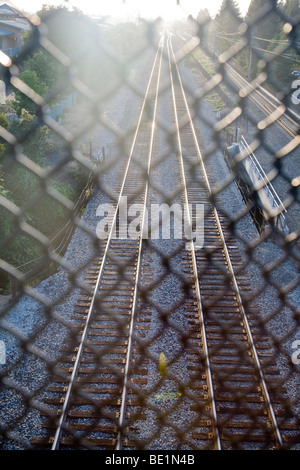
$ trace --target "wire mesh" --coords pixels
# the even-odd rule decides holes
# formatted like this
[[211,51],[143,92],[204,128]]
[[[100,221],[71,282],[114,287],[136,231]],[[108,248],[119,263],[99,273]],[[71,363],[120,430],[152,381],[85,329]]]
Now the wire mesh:
[[[0,267],[1,291],[0,369],[1,377],[1,448],[10,450],[47,448],[86,449],[159,449],[170,450],[299,448],[299,384],[300,350],[299,309],[299,86],[299,6],[296,2],[252,1],[244,19],[234,1],[223,1],[215,18],[206,10],[191,13],[182,1],[172,2],[181,15],[179,20],[143,19],[141,15],[118,22],[110,17],[90,18],[76,9],[45,7],[39,14],[27,15],[8,3],[0,7],[0,22],[5,31],[0,55],[2,84],[5,90],[0,110],[0,212],[1,216]],[[17,34],[22,23],[23,45],[12,49],[11,36]],[[176,237],[186,223],[189,228],[182,237]]]

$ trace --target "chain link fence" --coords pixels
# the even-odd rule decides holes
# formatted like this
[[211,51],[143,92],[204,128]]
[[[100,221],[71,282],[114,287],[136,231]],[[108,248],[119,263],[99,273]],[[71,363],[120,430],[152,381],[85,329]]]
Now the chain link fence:
[[[50,448],[83,449],[159,449],[170,450],[299,448],[300,296],[299,274],[300,170],[299,157],[300,15],[298,2],[252,1],[244,19],[234,1],[223,1],[215,18],[205,9],[196,14],[174,0],[180,20],[143,19],[141,14],[117,23],[112,17],[90,18],[73,8],[45,7],[39,14],[25,15],[6,3],[0,14],[5,39],[23,30],[23,46],[11,53],[2,41],[1,77],[5,90],[0,106],[0,203],[1,225],[0,256],[1,301],[0,325],[1,423],[1,448],[6,450]],[[201,249],[191,248],[187,239],[175,239],[175,215],[169,237],[160,231],[143,238],[121,236],[121,222],[115,220],[122,207],[125,195],[131,211],[126,219],[135,234],[145,225],[145,210],[157,205],[181,208],[186,203],[204,206]],[[109,229],[116,227],[119,237],[114,238]],[[197,221],[191,213],[194,230]]]

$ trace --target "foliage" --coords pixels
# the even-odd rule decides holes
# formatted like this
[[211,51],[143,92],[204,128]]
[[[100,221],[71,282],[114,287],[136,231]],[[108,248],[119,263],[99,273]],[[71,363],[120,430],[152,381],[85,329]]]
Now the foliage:
[[[43,182],[35,173],[16,160],[13,148],[2,148],[0,143],[0,152],[3,151],[3,165],[0,169],[0,193],[19,207],[22,211],[24,221],[50,238],[63,226],[69,215],[65,207],[46,192]],[[42,255],[42,248],[36,240],[20,230],[19,221],[14,218],[11,213],[3,208],[0,208],[1,225],[0,232],[1,241],[6,240],[5,246],[1,246],[0,257],[15,266],[19,266]],[[46,168],[47,164],[45,156],[52,148],[49,140],[51,134],[47,126],[41,126],[36,118],[23,109],[20,119],[15,119],[10,123],[8,128],[11,133],[17,137],[21,145],[22,153],[42,168]],[[74,199],[74,191],[70,184],[63,182],[59,183],[48,178],[46,185],[60,192],[68,198]],[[2,276],[1,282],[8,285],[8,279]]]
[[65,98],[65,94],[63,90],[65,83],[65,67],[55,58],[49,52],[42,48],[36,49],[24,63],[24,69],[29,70],[36,73],[40,82],[44,84],[47,88],[48,95],[47,100],[48,105],[52,106],[56,104],[64,98]]
[[113,81],[118,77],[122,78],[122,80],[126,81],[132,69],[132,64],[131,60],[135,60],[141,51],[146,48],[153,39],[153,33],[155,36],[155,28],[151,29],[153,25],[149,25],[146,23],[140,26],[132,23],[120,23],[111,27],[103,33],[103,40],[109,53],[108,55],[105,55],[105,76],[102,71],[103,78],[107,80],[107,78]]
[[[251,59],[251,77],[253,78],[266,68],[268,76],[268,85],[277,89],[291,86],[291,70],[300,69],[299,53],[293,46],[289,46],[288,37],[284,31],[284,25],[286,21],[282,15],[282,11],[287,15],[294,26],[290,36],[295,41],[300,41],[300,28],[298,24],[300,17],[300,5],[299,0],[251,0],[244,20],[248,27],[247,31],[251,45],[243,47],[241,51],[234,55],[247,76]],[[210,34],[210,44],[214,44],[214,30],[216,34],[216,48],[218,53],[222,53],[232,46],[241,42],[242,33],[240,28],[243,20],[235,0],[223,0],[221,7],[213,23]]]
[[51,133],[47,125],[41,126],[35,116],[31,115],[27,110],[22,109],[20,119],[13,119],[9,126],[9,130],[18,140],[21,144],[23,154],[42,167],[45,167],[46,163],[45,156],[52,148],[50,137]]
[[42,82],[50,89],[54,84],[58,74],[58,63],[56,59],[44,49],[40,48],[40,49],[34,51],[28,59],[24,63],[24,68],[32,71],[36,73],[40,81]]
[[141,47],[145,46],[145,34],[148,31],[132,23],[121,23],[116,25],[109,29],[106,33],[107,42],[112,52],[121,59],[125,59],[129,57],[133,57]]
[[[1,240],[6,242],[1,247],[0,257],[15,266],[19,266],[43,255],[43,249],[35,239],[20,230],[20,222],[26,222],[44,234],[50,239],[61,230],[70,216],[69,210],[48,193],[53,189],[75,202],[84,188],[87,181],[87,172],[79,168],[70,175],[65,173],[63,181],[57,181],[48,177],[44,180],[35,174],[36,164],[42,170],[47,170],[47,157],[53,150],[53,143],[58,137],[45,125],[41,125],[40,118],[36,116],[37,106],[25,93],[14,87],[15,101],[0,106],[0,124],[16,137],[19,143],[18,148],[0,142],[0,193],[21,209],[23,216],[19,221],[8,211],[1,206],[0,211],[1,222],[0,233]],[[32,53],[21,55],[18,65],[20,71],[19,78],[34,91],[47,100],[50,106],[63,98],[72,91],[71,78],[79,79],[90,87],[103,75],[108,75],[108,64],[114,62],[110,55],[102,51],[100,42],[108,39],[107,33],[99,33],[102,29],[86,17],[79,10],[62,7],[44,6],[39,14],[44,23],[48,39],[63,53],[55,58],[41,46],[36,47]],[[128,53],[127,48],[137,44],[134,28],[128,28],[128,35],[122,39],[122,35],[126,28],[121,27],[116,36],[114,52],[119,54],[124,45],[124,53]],[[19,151],[34,163],[27,162],[26,167],[17,157]],[[36,43],[31,33],[26,36],[24,47]],[[16,113],[16,117],[8,122],[6,115]],[[99,80],[96,84],[99,90]],[[56,148],[58,152],[64,150]]]
[[[71,59],[72,65],[72,71],[67,71],[87,84],[100,72],[102,64],[101,62],[102,56],[100,45],[100,30],[98,25],[92,21],[77,8],[69,8],[62,6],[48,6],[44,5],[42,10],[37,13],[43,22],[47,27],[48,37],[53,44],[63,53],[65,57]],[[66,71],[62,67],[59,73],[60,79]],[[64,85],[69,88],[69,79]],[[63,55],[61,60],[64,61]]]
[[207,8],[203,9],[201,9],[198,13],[197,18],[197,22],[201,24],[203,24],[207,23],[211,21],[211,17]]
[[299,22],[300,18],[300,5],[299,0],[287,0],[284,6],[284,8],[287,14],[290,18],[294,20],[295,23]]
[[6,129],[8,128],[9,124],[9,122],[5,114],[0,112],[0,126],[1,126]]
[[0,160],[1,162],[5,154],[6,150],[5,144],[4,143],[0,143]]
[[[221,36],[227,33],[232,34],[238,32],[239,27],[242,23],[242,19],[241,14],[236,1],[232,0],[223,0],[219,11],[215,19],[216,30],[219,34]],[[224,52],[225,50],[229,48],[231,44],[222,37],[217,39],[217,48],[220,53]]]
[[[47,85],[40,80],[36,72],[31,70],[26,70],[20,74],[19,78],[35,92],[42,97],[46,97],[48,90]],[[19,89],[14,88],[15,99],[13,103],[14,108],[18,116],[21,116],[22,110],[24,109],[33,114],[37,111],[37,106],[35,102]]]
[[[96,49],[97,45],[92,33],[91,23],[87,24],[87,18],[76,9],[71,10],[65,7],[57,7],[44,5],[39,15],[44,23],[48,38],[58,49],[62,51],[61,57],[56,58],[46,50],[40,46],[36,47],[34,36],[35,32],[33,31],[26,36],[24,42],[24,50],[31,47],[31,41],[34,49],[20,64],[21,71],[19,78],[43,98],[47,98],[47,102],[50,107],[56,104],[63,99],[71,92],[70,79],[70,74],[76,75],[83,80],[83,76],[91,77],[93,70],[86,70],[86,66],[87,59],[93,67],[97,61],[99,54],[96,55]],[[21,115],[22,109],[26,109],[29,113],[33,114],[37,111],[37,107],[34,102],[18,89],[14,89],[15,95],[14,109],[19,117]],[[94,43],[93,57],[90,57],[90,50],[87,49]],[[72,72],[70,72],[68,58],[72,59]],[[96,24],[93,29],[97,29]]]
[[[7,129],[9,125],[9,122],[5,114],[0,112],[0,126],[4,128],[5,129]],[[1,161],[5,153],[5,142],[1,137],[0,139],[0,161]]]
[[79,197],[88,180],[90,174],[90,170],[85,166],[81,164],[77,163],[77,166],[69,171],[69,180],[73,182],[73,189],[76,201]]
[[6,116],[10,114],[14,114],[15,112],[12,101],[8,101],[8,99],[5,103],[1,104],[0,105],[0,113],[2,113]]
[[[294,67],[293,61],[296,56],[295,51],[289,47],[287,50],[279,51],[287,41],[287,37],[284,32],[284,25],[285,21],[280,17],[279,8],[287,13],[293,19],[297,16],[297,10],[300,11],[300,6],[293,1],[289,0],[283,3],[278,1],[272,2],[273,10],[268,12],[266,16],[255,21],[255,23],[252,27],[253,41],[253,50],[252,77],[260,73],[259,64],[260,57],[262,54],[269,59],[268,72],[268,76],[270,83],[275,83],[276,86],[289,86],[290,82],[291,72]],[[265,8],[266,2],[262,0],[252,0],[250,4],[246,17],[247,22],[251,22],[261,10]],[[273,54],[278,50],[278,56]]]

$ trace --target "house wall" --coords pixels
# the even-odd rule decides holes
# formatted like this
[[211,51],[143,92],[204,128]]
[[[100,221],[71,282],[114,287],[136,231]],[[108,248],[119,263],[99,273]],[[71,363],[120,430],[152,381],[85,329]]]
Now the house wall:
[[14,48],[20,47],[21,43],[20,38],[19,38],[15,35],[11,36],[5,36],[2,40],[2,47],[3,49]]
[[0,29],[7,31],[8,34],[0,37],[0,45],[1,49],[7,54],[11,56],[18,54],[19,50],[22,46],[22,36],[24,32],[30,30],[29,24],[25,18],[21,17],[19,13],[12,8],[5,4],[0,6]]

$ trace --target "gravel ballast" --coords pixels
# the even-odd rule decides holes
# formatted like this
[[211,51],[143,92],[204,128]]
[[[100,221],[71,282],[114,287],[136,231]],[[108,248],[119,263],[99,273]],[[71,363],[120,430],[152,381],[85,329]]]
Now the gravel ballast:
[[[220,206],[222,213],[231,219],[238,220],[234,225],[240,252],[243,258],[254,300],[258,305],[261,317],[265,320],[265,325],[273,341],[279,341],[280,349],[276,357],[282,376],[286,381],[286,388],[291,398],[297,405],[297,413],[299,413],[300,364],[292,366],[291,359],[294,352],[293,343],[300,338],[299,317],[300,293],[300,279],[297,259],[299,259],[299,249],[295,246],[295,250],[286,256],[285,249],[281,247],[280,237],[275,238],[271,236],[265,240],[261,239],[250,215],[242,216],[244,209],[244,204],[240,193],[235,183],[231,182],[220,194]],[[213,138],[213,128],[217,121],[213,108],[210,103],[201,99],[201,105],[198,109],[198,115],[196,120],[204,153],[210,153]],[[212,187],[217,187],[225,180],[231,176],[222,151],[218,150],[211,153],[208,159],[210,171],[212,172]],[[282,133],[278,132],[277,126],[272,126],[265,134],[265,144],[277,151],[287,143],[287,137],[282,138]],[[193,76],[189,70],[182,66],[184,83],[193,95],[201,85],[201,75],[194,69]],[[290,210],[297,210],[297,218],[291,226],[291,230],[299,227],[299,204],[294,204]],[[288,165],[291,177],[291,165],[297,155],[293,154],[286,159],[285,164],[286,172]],[[261,148],[258,157],[262,154],[266,157],[262,163],[266,164],[268,152]],[[261,119],[260,110],[252,119]],[[288,289],[283,298],[280,291],[284,292]],[[283,188],[276,185],[278,192]],[[266,173],[271,169],[266,165]],[[249,254],[248,246],[253,246]],[[252,138],[255,133],[252,126]],[[293,218],[292,211],[289,218]],[[270,271],[269,276],[265,275]]]
[[[6,365],[0,366],[4,372],[8,372],[4,382],[8,387],[1,392],[1,419],[7,424],[12,424],[14,436],[2,444],[3,449],[22,449],[30,446],[30,438],[42,433],[40,415],[33,402],[29,400],[27,409],[24,400],[24,391],[41,401],[48,381],[48,374],[43,356],[54,363],[67,330],[85,273],[85,269],[79,269],[80,273],[77,277],[78,287],[74,290],[74,281],[70,282],[68,274],[62,267],[57,273],[38,285],[35,289],[37,298],[25,295],[13,303],[3,317],[10,327],[6,330],[2,328],[0,339],[6,343]],[[271,272],[272,284],[265,281],[264,269],[282,256],[283,250],[271,239],[261,243],[252,251],[250,260],[247,248],[250,243],[260,238],[249,213],[236,223],[236,231],[240,252],[246,265],[251,287],[262,318],[268,318],[273,311],[272,319],[267,321],[267,327],[277,339],[283,340],[288,330],[291,335],[284,341],[287,357],[293,353],[292,344],[295,339],[300,339],[300,332],[294,317],[294,310],[299,309],[300,291],[299,285],[286,295],[291,307],[281,305],[277,295],[279,288],[283,288],[298,277],[297,266],[292,257],[284,260]],[[177,394],[177,384],[175,380],[166,380],[155,388],[160,379],[157,369],[158,357],[163,351],[171,362],[180,351],[180,331],[187,328],[183,309],[175,307],[180,298],[182,285],[175,273],[180,269],[179,257],[175,256],[171,260],[172,270],[151,294],[153,302],[158,306],[158,312],[153,311],[149,335],[155,339],[149,350],[152,358],[149,363],[147,388],[156,392],[148,398],[151,404],[166,410],[173,402],[161,399],[166,394]],[[156,143],[158,152],[167,156],[156,170],[156,185],[166,193],[173,193],[179,184],[178,157],[170,149],[165,135],[160,137]],[[120,92],[112,99],[111,108],[106,108],[113,121],[123,129],[130,129],[130,123],[134,122],[138,113],[141,100],[137,100],[133,92],[126,89]],[[95,256],[94,237],[77,227],[63,260],[69,266],[77,270]],[[149,443],[150,449],[176,449],[177,443],[175,434],[169,426],[159,428],[154,411],[148,410],[148,420],[140,426],[140,437]],[[196,121],[203,149],[209,149],[214,138],[213,129],[216,119],[212,105],[203,99],[201,103],[200,116]],[[166,272],[163,257],[158,254],[172,254],[182,243],[176,240],[158,240],[152,242],[148,253],[150,257],[155,278]],[[230,218],[236,218],[244,211],[244,203],[235,183],[230,183],[222,192],[220,198],[220,209]],[[99,189],[93,193],[82,218],[85,225],[94,235],[97,222],[96,212],[98,205],[109,201],[109,196]],[[231,175],[222,152],[218,150],[212,153],[208,160],[214,186],[222,182]],[[195,418],[186,399],[170,417],[179,426],[186,426]],[[96,128],[92,137],[97,146],[105,145],[108,160],[119,152],[110,133],[98,136]],[[188,379],[186,358],[183,354],[173,362],[170,372],[182,382]],[[120,175],[122,161],[118,162],[105,173],[105,185],[111,189]],[[168,123],[170,118],[171,98],[167,92],[163,97],[160,108],[160,120]],[[184,80],[193,94],[199,87],[199,83],[193,77],[189,69],[181,66]],[[296,400],[300,377],[298,367],[287,384],[290,395]],[[169,320],[171,325],[164,328],[158,340],[156,336],[162,328],[160,310],[171,310],[175,305]],[[277,360],[283,375],[290,373],[286,358],[283,354]],[[165,198],[158,192],[151,188],[149,202],[162,202]],[[20,331],[19,337],[9,332],[10,328]],[[24,337],[30,348],[24,350],[22,342]],[[40,351],[35,355],[30,349],[35,347]],[[151,440],[155,430],[159,431],[155,439]],[[67,323],[64,328],[60,320]],[[19,386],[22,393],[17,392]]]
[[[49,377],[45,361],[54,363],[59,354],[59,349],[66,336],[75,305],[85,274],[85,268],[89,260],[94,259],[97,254],[95,250],[96,229],[99,218],[95,215],[99,205],[110,201],[109,194],[114,194],[114,188],[121,175],[122,167],[130,142],[124,142],[124,154],[120,157],[116,137],[112,132],[104,130],[98,122],[87,137],[87,144],[91,139],[95,149],[105,146],[108,168],[102,176],[100,182],[100,189],[95,188],[81,219],[84,228],[77,228],[63,258],[63,262],[67,269],[60,267],[57,273],[40,283],[31,291],[31,295],[21,294],[3,307],[0,340],[4,341],[6,352],[6,363],[0,366],[0,370],[5,376],[4,387],[0,393],[1,405],[0,419],[6,425],[11,425],[14,434],[12,440],[5,440],[0,446],[4,449],[22,449],[31,447],[30,439],[42,433],[40,413],[38,409],[45,392]],[[137,98],[133,90],[124,86],[107,102],[105,115],[121,132],[128,133],[128,141],[131,140],[131,130],[138,115],[143,97]],[[139,81],[139,89],[146,87],[146,81],[149,75],[152,59],[147,62],[147,57],[142,57],[132,72],[132,82]],[[28,409],[24,404],[25,395],[34,396],[37,406],[30,400]],[[80,272],[70,281],[69,271]],[[21,342],[25,340],[25,348]],[[79,286],[75,289],[74,282]],[[110,166],[111,160],[115,163]]]

